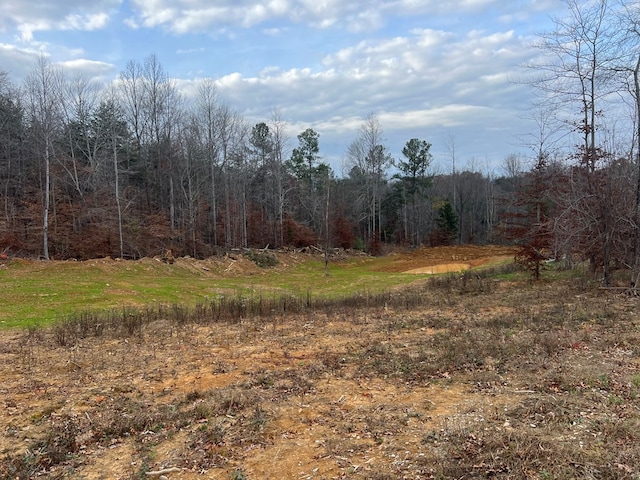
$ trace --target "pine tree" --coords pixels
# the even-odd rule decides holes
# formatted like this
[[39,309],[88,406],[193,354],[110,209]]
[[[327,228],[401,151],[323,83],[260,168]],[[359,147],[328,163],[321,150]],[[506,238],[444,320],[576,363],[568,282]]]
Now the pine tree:
[[449,201],[445,201],[445,203],[439,208],[438,213],[437,224],[438,226],[440,243],[450,244],[455,240],[458,229],[458,219],[456,214],[453,209],[452,205]]

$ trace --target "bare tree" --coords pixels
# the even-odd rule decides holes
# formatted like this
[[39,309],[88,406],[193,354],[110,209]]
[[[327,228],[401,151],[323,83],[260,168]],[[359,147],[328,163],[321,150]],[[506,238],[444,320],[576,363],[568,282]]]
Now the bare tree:
[[[635,121],[636,129],[636,148],[637,156],[635,160],[637,167],[636,197],[635,200],[635,213],[634,218],[635,222],[634,241],[632,265],[631,278],[631,286],[636,290],[640,285],[640,53],[638,53],[637,59],[633,71],[633,90],[636,107],[636,117]],[[640,38],[640,28],[637,31]]]
[[603,283],[609,286],[612,227],[609,205],[611,200],[608,196],[611,192],[601,180],[602,176],[597,170],[605,167],[611,156],[603,148],[601,137],[604,131],[604,109],[616,89],[612,72],[619,56],[619,30],[614,28],[608,0],[596,0],[592,2],[581,2],[577,0],[567,0],[568,12],[567,17],[554,20],[555,29],[541,36],[540,49],[550,58],[550,62],[534,65],[543,74],[532,83],[540,89],[557,110],[566,112],[567,123],[581,140],[575,155],[579,168],[574,171],[575,184],[574,198],[569,201],[570,206],[581,205],[575,211],[586,218],[595,226],[582,232],[586,235],[597,235],[597,238],[584,238],[578,242],[583,247],[589,245],[594,247],[582,252],[589,257],[593,271],[601,264],[603,271]]
[[122,206],[121,183],[122,170],[121,165],[128,157],[131,136],[128,127],[124,119],[123,109],[119,101],[117,93],[112,87],[105,95],[103,100],[98,108],[93,121],[93,134],[96,138],[95,143],[97,144],[96,151],[104,151],[104,159],[110,159],[113,176],[113,182],[112,186],[116,207],[119,254],[119,258],[124,258],[124,238],[123,217],[126,207]]
[[[627,58],[620,62],[618,69],[622,74],[623,84],[626,84],[626,90],[632,99],[633,108],[635,116],[633,124],[634,130],[630,159],[636,160],[636,179],[633,223],[634,221],[633,244],[633,250],[631,264],[631,277],[630,284],[633,289],[640,288],[640,6],[635,2],[628,3],[621,1],[623,7],[620,12],[619,17],[621,29],[625,34],[625,40],[624,45],[628,54]],[[635,148],[635,159],[633,153]]]
[[[234,191],[233,179],[234,167],[242,166],[245,144],[247,137],[247,126],[239,113],[231,109],[228,105],[223,104],[218,107],[216,114],[217,124],[217,141],[219,146],[220,164],[223,179],[225,243],[226,248],[242,245],[243,240],[238,241],[234,224],[234,220],[238,220],[234,210],[237,206],[234,195],[239,192]],[[244,231],[243,225],[247,218],[241,213],[240,223],[235,226],[240,226],[240,230]],[[240,213],[245,205],[240,203]],[[240,194],[244,196],[245,190],[241,190]]]
[[0,72],[0,179],[3,183],[3,212],[7,229],[10,229],[17,212],[15,202],[11,199],[20,191],[26,179],[26,172],[22,167],[25,163],[22,148],[24,135],[23,128],[23,117],[24,111],[18,89],[13,86],[5,72]]
[[452,164],[452,168],[453,190],[452,194],[453,200],[453,208],[455,212],[456,206],[456,170],[456,140],[453,135],[449,135],[445,141],[446,146],[450,156]]
[[143,114],[144,108],[144,82],[142,66],[136,62],[130,59],[125,66],[119,77],[119,84],[122,95],[122,103],[125,116],[134,136],[136,151],[135,153],[137,158],[141,158],[142,154],[142,145],[145,140],[146,131],[148,127],[147,122]]
[[361,219],[366,222],[365,240],[370,244],[379,241],[381,232],[382,216],[381,202],[382,198],[382,188],[386,182],[386,174],[393,162],[383,143],[383,130],[376,115],[370,114],[361,127],[359,135],[349,146],[347,152],[347,160],[350,167],[351,176],[360,180],[360,190],[357,202],[361,205],[362,215]]
[[217,93],[214,81],[210,78],[205,78],[198,88],[198,95],[196,100],[195,115],[199,122],[200,127],[201,141],[203,144],[205,159],[209,167],[210,217],[210,224],[211,240],[214,245],[218,245],[217,219],[217,204],[216,191],[217,173],[220,149],[218,139],[218,121],[217,112],[219,107]]
[[181,167],[180,186],[187,211],[187,227],[189,234],[190,251],[192,256],[198,257],[198,235],[197,231],[198,211],[198,205],[204,193],[203,188],[206,182],[208,166],[205,151],[201,142],[200,122],[193,116],[182,127],[179,135]]
[[274,193],[277,216],[278,230],[276,233],[276,237],[280,246],[284,245],[284,213],[286,200],[286,196],[289,190],[286,188],[285,181],[286,172],[284,166],[285,151],[289,140],[286,131],[286,125],[278,111],[274,110],[271,116],[271,120],[269,125],[272,139],[273,157],[273,164],[272,168],[274,183]]
[[182,113],[182,99],[176,88],[174,81],[170,79],[156,55],[151,55],[144,61],[143,74],[144,79],[143,83],[144,89],[143,105],[149,129],[151,147],[150,156],[154,172],[158,174],[156,181],[157,186],[166,185],[168,197],[169,221],[171,232],[175,231],[176,223],[176,200],[174,174],[174,158],[172,149],[173,131],[178,128]]
[[502,169],[504,173],[507,178],[515,178],[523,174],[525,170],[524,165],[524,161],[521,155],[512,153],[506,156],[503,160],[502,165]]
[[60,105],[65,124],[66,155],[58,159],[60,165],[74,189],[81,198],[87,191],[100,185],[104,179],[103,165],[100,165],[98,153],[99,144],[92,141],[91,128],[91,118],[97,105],[100,92],[99,84],[90,82],[81,76],[76,76],[64,83]]
[[[566,113],[566,123],[570,129],[580,135],[582,140],[580,162],[592,171],[596,168],[598,157],[598,146],[597,133],[602,120],[603,106],[615,89],[612,82],[612,68],[618,57],[618,36],[612,25],[608,0],[598,0],[587,3],[576,0],[566,0],[568,11],[567,17],[554,19],[555,30],[542,34],[538,46],[549,60],[545,62],[530,65],[539,75],[531,83],[545,94],[545,102],[562,111],[568,109]],[[578,112],[578,120],[571,118]]]
[[60,99],[62,75],[60,71],[50,64],[44,55],[40,55],[30,73],[25,80],[25,84],[27,99],[27,106],[31,124],[31,130],[37,155],[43,160],[44,169],[42,231],[43,249],[42,254],[45,259],[49,260],[49,217],[51,205],[52,182],[51,167],[52,162],[55,157],[55,140],[60,131],[61,125]]

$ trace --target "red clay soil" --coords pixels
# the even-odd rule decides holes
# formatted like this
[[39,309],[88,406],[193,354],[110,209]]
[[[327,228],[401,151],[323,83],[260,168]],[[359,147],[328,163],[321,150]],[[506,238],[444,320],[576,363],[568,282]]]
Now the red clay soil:
[[[514,247],[494,246],[482,246],[465,245],[461,246],[446,246],[431,248],[423,247],[402,252],[393,253],[389,254],[389,261],[378,270],[390,272],[426,273],[445,273],[449,271],[457,271],[484,265],[507,258],[513,258],[515,251]],[[444,267],[436,268],[426,271],[426,267],[431,267],[451,264],[450,268]]]

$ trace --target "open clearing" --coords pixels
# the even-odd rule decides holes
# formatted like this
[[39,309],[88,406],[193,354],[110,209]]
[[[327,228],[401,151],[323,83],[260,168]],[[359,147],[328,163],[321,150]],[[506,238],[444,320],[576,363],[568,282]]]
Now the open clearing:
[[[437,282],[417,276],[408,288],[424,296],[420,307],[343,308],[230,322],[179,323],[157,320],[128,335],[125,331],[84,336],[62,345],[54,329],[0,330],[0,432],[0,478],[132,479],[136,478],[231,479],[622,478],[640,478],[640,328],[638,324],[638,299],[589,288],[586,282],[569,274],[534,285],[523,276],[503,281],[479,276],[449,276]],[[438,253],[428,250],[390,256],[373,267],[389,273],[412,271],[444,263],[477,266],[509,253],[443,249]]]
[[[135,261],[122,261],[110,258],[105,258],[82,261],[35,261],[16,259],[6,262],[0,261],[0,290],[3,296],[0,308],[0,327],[44,325],[63,319],[68,315],[82,310],[110,309],[125,306],[146,306],[161,303],[193,306],[199,303],[207,303],[223,296],[289,295],[302,296],[306,295],[343,297],[362,292],[375,292],[406,285],[416,280],[416,276],[407,276],[403,272],[437,265],[462,262],[474,266],[491,263],[508,261],[513,258],[513,250],[505,247],[483,247],[464,246],[414,250],[373,258],[369,256],[337,251],[331,255],[328,278],[324,273],[323,255],[315,251],[253,251],[251,255],[236,253],[201,260],[190,258],[177,258],[173,264],[164,263],[161,258],[145,258]],[[260,260],[271,261],[272,266],[264,268],[259,267]]]

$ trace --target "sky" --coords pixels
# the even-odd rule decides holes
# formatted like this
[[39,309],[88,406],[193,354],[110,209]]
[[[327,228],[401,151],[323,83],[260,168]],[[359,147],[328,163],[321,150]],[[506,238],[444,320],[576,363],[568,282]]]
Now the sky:
[[153,53],[187,99],[193,96],[203,78],[214,78],[220,99],[253,123],[270,120],[275,109],[287,125],[290,149],[297,145],[296,135],[310,127],[320,134],[320,153],[339,175],[344,174],[346,150],[369,115],[378,117],[385,143],[393,158],[402,159],[401,149],[411,137],[431,142],[434,172],[451,172],[453,151],[457,170],[466,168],[500,175],[505,156],[514,153],[531,158],[528,138],[535,133],[532,89],[521,81],[525,74],[522,65],[541,53],[532,47],[537,34],[553,29],[552,18],[563,15],[564,0],[64,0],[0,0],[0,71],[6,71],[13,82],[20,84],[42,53],[68,75],[79,74],[107,83],[115,79],[129,61],[141,62]]

